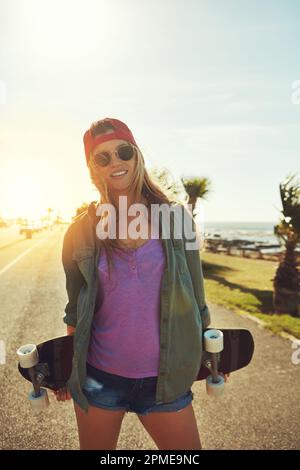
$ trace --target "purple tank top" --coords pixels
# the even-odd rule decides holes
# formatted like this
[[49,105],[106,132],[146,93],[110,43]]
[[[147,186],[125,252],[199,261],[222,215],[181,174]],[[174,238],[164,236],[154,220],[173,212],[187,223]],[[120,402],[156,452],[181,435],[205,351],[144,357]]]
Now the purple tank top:
[[158,375],[159,369],[160,337],[160,292],[162,276],[165,268],[165,256],[161,240],[157,239],[150,239],[137,249],[130,249],[125,253],[116,250],[113,254],[114,265],[111,270],[111,278],[108,277],[108,266],[105,250],[102,250],[98,266],[98,274],[100,278],[102,295],[101,304],[96,306],[92,325],[91,336],[87,358],[87,362],[93,366],[104,371],[130,378],[138,378]]

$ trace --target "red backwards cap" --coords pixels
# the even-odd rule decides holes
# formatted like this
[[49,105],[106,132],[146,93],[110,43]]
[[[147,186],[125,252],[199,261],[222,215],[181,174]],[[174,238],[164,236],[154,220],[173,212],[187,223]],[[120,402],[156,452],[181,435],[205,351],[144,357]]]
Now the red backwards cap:
[[114,130],[108,133],[93,136],[92,124],[91,128],[85,132],[83,139],[84,143],[86,160],[87,164],[90,156],[91,151],[100,143],[111,140],[116,139],[120,139],[128,141],[137,146],[134,138],[132,133],[125,123],[117,119],[111,118],[105,118],[97,122],[107,122],[111,124]]

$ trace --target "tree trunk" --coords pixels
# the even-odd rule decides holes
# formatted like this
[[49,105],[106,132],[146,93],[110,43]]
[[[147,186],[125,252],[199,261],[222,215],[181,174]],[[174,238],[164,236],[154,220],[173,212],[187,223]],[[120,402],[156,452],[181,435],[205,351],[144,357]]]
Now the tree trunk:
[[284,288],[277,288],[273,293],[273,301],[274,309],[275,313],[280,314],[289,314],[293,316],[297,316],[300,317],[300,296],[299,292],[292,291],[288,289]]
[[297,267],[295,252],[296,243],[290,240],[286,242],[286,250],[276,272],[276,274],[273,280],[274,289],[273,296],[273,305],[275,313],[283,314],[284,313],[294,316],[300,316],[300,274]]

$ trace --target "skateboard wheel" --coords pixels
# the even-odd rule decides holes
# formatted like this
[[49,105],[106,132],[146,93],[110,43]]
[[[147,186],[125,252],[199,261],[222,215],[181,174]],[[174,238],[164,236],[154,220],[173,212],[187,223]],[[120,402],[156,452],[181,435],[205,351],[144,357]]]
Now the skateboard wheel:
[[28,397],[30,402],[31,408],[34,413],[42,411],[46,409],[49,405],[49,400],[47,391],[45,388],[41,388],[40,391],[40,396],[36,397],[34,395],[34,390],[31,390]]
[[38,351],[37,350],[36,345],[32,344],[28,344],[21,346],[17,351],[17,353],[20,365],[23,368],[27,368],[34,367],[39,361]]
[[223,335],[222,331],[214,329],[211,329],[204,332],[204,347],[205,351],[212,353],[218,353],[222,351],[224,347],[223,340]]
[[216,397],[218,397],[222,395],[224,390],[225,382],[225,381],[223,377],[224,376],[218,375],[218,382],[213,382],[213,378],[211,375],[207,377],[206,382],[206,388],[208,395]]

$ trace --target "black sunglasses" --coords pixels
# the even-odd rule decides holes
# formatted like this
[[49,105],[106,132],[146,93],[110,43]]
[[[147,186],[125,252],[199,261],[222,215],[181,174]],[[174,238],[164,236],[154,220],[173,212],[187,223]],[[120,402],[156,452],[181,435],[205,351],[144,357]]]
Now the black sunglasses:
[[[134,148],[131,146],[122,144],[113,151],[118,153],[117,154],[118,158],[124,161],[128,161],[131,160],[134,155]],[[111,159],[111,153],[113,152],[103,152],[101,153],[97,153],[94,157],[95,163],[100,166],[103,167],[107,166],[110,163]]]

